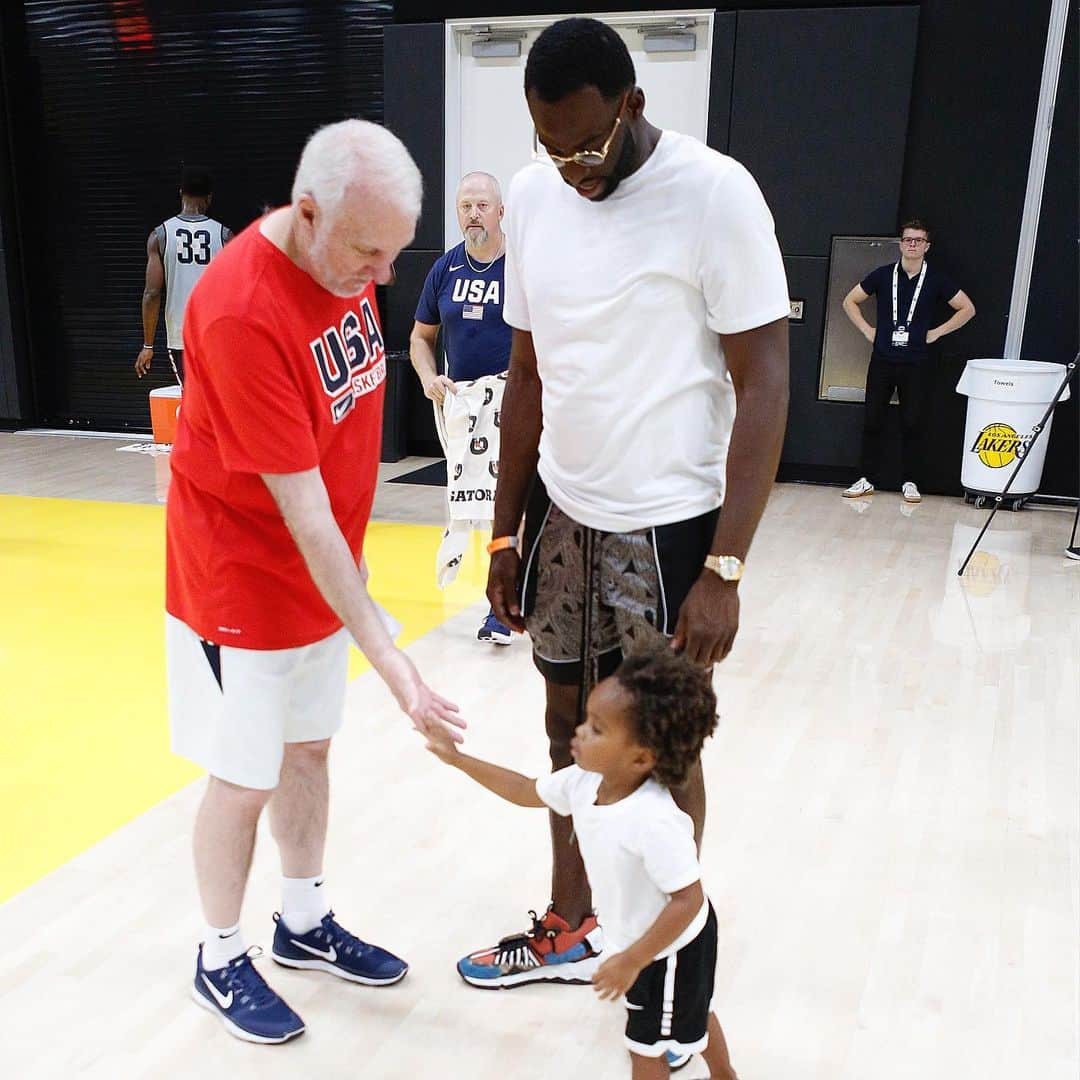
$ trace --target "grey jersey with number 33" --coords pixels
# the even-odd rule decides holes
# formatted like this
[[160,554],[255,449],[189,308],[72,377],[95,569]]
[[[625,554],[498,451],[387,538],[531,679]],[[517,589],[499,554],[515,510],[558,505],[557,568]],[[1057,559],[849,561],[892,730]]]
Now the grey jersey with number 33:
[[231,232],[221,223],[204,215],[178,215],[170,218],[155,229],[164,268],[166,293],[165,314],[168,348],[175,350],[183,350],[182,329],[184,312],[191,291],[213,256],[220,252]]

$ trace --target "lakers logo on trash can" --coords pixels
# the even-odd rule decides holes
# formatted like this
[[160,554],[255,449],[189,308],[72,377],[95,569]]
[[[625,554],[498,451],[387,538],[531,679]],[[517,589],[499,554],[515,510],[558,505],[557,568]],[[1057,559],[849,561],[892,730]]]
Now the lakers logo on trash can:
[[977,455],[985,466],[996,469],[1006,467],[1018,458],[1024,458],[1031,436],[1020,436],[1014,428],[1004,423],[991,423],[984,427],[969,450]]

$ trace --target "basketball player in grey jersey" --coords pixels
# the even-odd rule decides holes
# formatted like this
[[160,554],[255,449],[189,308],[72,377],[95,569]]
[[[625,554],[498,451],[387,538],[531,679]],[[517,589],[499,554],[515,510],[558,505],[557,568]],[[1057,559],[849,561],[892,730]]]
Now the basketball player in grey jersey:
[[212,196],[212,181],[207,169],[191,166],[184,169],[180,188],[181,208],[179,215],[170,218],[155,228],[148,238],[145,284],[142,302],[143,345],[135,362],[135,370],[140,378],[148,371],[152,361],[163,285],[166,293],[165,310],[168,356],[178,383],[183,384],[183,314],[192,289],[213,256],[219,252],[232,234],[227,227],[207,215]]

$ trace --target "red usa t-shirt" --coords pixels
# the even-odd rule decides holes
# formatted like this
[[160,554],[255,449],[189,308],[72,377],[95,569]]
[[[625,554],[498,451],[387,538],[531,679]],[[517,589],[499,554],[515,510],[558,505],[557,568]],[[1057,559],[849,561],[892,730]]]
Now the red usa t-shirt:
[[167,502],[166,609],[205,639],[235,647],[267,650],[307,645],[333,633],[343,625],[321,595],[260,474],[293,473],[320,467],[335,517],[354,555],[359,558],[376,486],[386,369],[385,352],[372,283],[358,297],[340,298],[325,290],[260,232],[257,220],[215,256],[192,292],[184,317],[185,384],[171,461],[172,476]]

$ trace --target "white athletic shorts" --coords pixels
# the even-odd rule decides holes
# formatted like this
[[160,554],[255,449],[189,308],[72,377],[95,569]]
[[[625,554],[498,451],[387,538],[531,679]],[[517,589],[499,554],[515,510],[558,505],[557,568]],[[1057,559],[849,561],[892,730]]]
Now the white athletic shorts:
[[344,628],[311,645],[278,650],[250,650],[205,642],[183,622],[166,614],[166,650],[172,751],[197,763],[219,779],[247,788],[268,790],[277,787],[285,743],[326,740],[342,727],[347,679],[349,636]]

